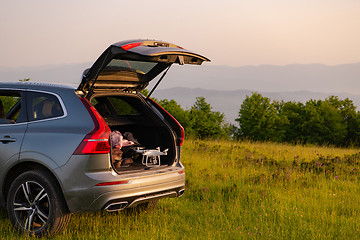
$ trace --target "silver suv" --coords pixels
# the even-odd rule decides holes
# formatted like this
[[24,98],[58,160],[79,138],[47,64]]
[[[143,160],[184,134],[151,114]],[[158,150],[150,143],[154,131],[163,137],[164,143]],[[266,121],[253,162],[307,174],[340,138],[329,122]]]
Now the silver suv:
[[183,128],[173,117],[151,99],[139,93],[153,79],[161,73],[156,87],[173,63],[199,65],[209,59],[167,42],[151,40],[134,40],[115,43],[107,48],[90,69],[84,72],[81,83],[77,89],[69,87],[47,84],[25,83],[0,83],[0,197],[1,205],[6,208],[12,224],[20,232],[39,236],[56,234],[68,225],[71,212],[97,211],[101,210],[114,211],[137,206],[147,207],[154,206],[161,197],[180,197],[184,193],[185,177],[185,170],[180,161],[180,150],[184,137]]

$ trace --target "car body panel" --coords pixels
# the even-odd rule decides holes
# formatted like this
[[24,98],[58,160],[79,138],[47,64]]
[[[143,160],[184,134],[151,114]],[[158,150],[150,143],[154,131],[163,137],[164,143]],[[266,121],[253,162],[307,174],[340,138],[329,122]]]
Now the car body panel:
[[[19,159],[20,152],[21,146],[27,126],[28,125],[25,123],[20,124],[12,124],[14,125],[6,124],[0,124],[0,138],[3,139],[8,136],[10,138],[15,139],[15,141],[7,142],[0,142],[0,165],[1,163],[0,172],[0,192],[3,193],[3,185],[4,179],[7,173],[12,167],[18,163]],[[3,205],[4,199],[2,198],[3,194],[0,194],[0,201]]]
[[56,95],[59,99],[63,106],[64,116],[34,121],[30,121],[28,124],[28,128],[23,143],[19,161],[38,161],[46,163],[51,168],[56,168],[65,164],[69,159],[86,134],[88,132],[92,130],[94,126],[90,116],[88,116],[87,111],[83,109],[81,102],[74,92],[74,89],[50,88],[45,91],[42,89],[37,90],[33,89],[27,89],[28,93],[37,92],[52,94]]
[[8,161],[11,159],[19,159],[19,154],[25,133],[27,128],[27,124],[2,124],[0,126],[0,151],[1,161]]
[[[130,173],[119,175],[114,171],[109,161],[107,155],[99,155],[87,156],[73,155],[67,164],[54,170],[56,174],[62,180],[61,183],[64,190],[64,196],[68,204],[69,209],[73,212],[96,211],[104,209],[109,202],[123,200],[132,201],[138,198],[151,193],[169,191],[175,189],[178,191],[184,189],[185,175],[178,173],[184,170],[183,166],[178,164],[165,168],[152,170],[145,173]],[[126,183],[107,186],[95,186],[100,183],[110,183],[120,181],[129,181]]]

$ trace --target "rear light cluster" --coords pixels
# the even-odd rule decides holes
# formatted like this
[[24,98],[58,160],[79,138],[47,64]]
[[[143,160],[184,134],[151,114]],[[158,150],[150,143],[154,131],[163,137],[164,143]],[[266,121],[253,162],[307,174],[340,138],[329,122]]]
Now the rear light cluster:
[[159,47],[170,47],[183,49],[185,48],[176,45],[163,42],[151,41],[147,41],[143,42],[137,42],[131,43],[121,46],[126,51],[135,47],[142,46]]
[[169,116],[173,121],[177,125],[180,132],[181,136],[178,136],[178,138],[180,137],[180,141],[179,141],[176,143],[180,146],[182,146],[184,140],[185,134],[184,129],[178,121],[168,112],[156,102],[153,99],[149,98],[148,99],[158,108],[159,108]]
[[94,129],[86,135],[80,144],[77,148],[74,153],[75,155],[90,154],[106,154],[110,153],[109,136],[110,132],[111,132],[105,121],[97,111],[91,104],[88,100],[84,98],[80,98],[80,99],[88,111],[94,123]]

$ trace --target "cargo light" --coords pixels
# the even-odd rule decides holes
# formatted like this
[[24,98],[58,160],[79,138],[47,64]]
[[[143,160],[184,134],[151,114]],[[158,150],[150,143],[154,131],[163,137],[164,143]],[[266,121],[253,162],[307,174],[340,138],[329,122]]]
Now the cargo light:
[[80,98],[80,99],[88,111],[94,123],[94,129],[87,134],[77,148],[74,153],[74,155],[95,154],[106,154],[110,153],[109,136],[110,132],[111,132],[105,121],[97,111],[91,104],[88,100],[84,98]]
[[130,181],[124,180],[123,181],[119,181],[109,182],[99,183],[94,186],[106,186],[117,185],[122,184],[126,184]]
[[121,47],[123,48],[123,49],[127,51],[128,50],[132,48],[140,46],[142,43],[140,42],[135,42],[137,43],[133,43],[127,44]]

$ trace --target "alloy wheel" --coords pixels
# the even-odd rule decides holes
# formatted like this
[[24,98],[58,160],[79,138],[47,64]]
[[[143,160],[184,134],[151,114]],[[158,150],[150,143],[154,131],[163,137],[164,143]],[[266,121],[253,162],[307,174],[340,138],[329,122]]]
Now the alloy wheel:
[[17,189],[15,193],[15,197],[13,201],[13,208],[16,220],[22,228],[27,230],[30,232],[34,232],[39,230],[45,227],[49,217],[51,205],[49,199],[48,194],[43,186],[36,182],[32,181],[26,181],[20,185]]

